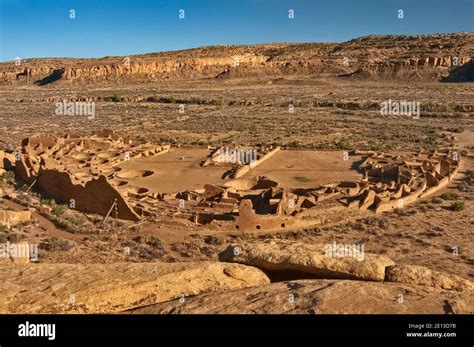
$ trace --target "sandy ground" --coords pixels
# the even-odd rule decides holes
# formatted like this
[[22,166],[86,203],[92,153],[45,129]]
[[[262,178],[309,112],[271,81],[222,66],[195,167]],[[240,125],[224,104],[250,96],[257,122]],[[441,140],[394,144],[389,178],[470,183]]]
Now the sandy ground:
[[344,151],[300,151],[289,150],[278,152],[273,156],[252,170],[246,177],[266,176],[278,182],[280,186],[292,188],[308,188],[320,185],[334,183],[344,181],[356,181],[362,177],[356,170],[351,169],[356,162],[360,160],[360,156],[347,156],[347,160],[344,160]]
[[172,148],[170,152],[157,155],[158,156],[141,159],[135,159],[120,165],[123,172],[130,170],[150,170],[154,172],[151,176],[129,180],[129,184],[135,186],[148,188],[151,192],[166,193],[171,193],[179,191],[196,189],[201,188],[206,184],[219,184],[223,182],[222,176],[227,169],[222,167],[208,167],[202,168],[199,164],[206,159],[209,152],[207,149],[198,149]]

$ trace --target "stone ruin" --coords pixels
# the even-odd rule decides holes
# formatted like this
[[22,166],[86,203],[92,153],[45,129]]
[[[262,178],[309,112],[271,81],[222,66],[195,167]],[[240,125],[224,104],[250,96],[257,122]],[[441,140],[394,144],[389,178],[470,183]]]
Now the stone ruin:
[[[334,183],[311,188],[287,188],[265,176],[253,177],[241,177],[281,149],[273,148],[260,151],[256,161],[239,163],[234,168],[232,179],[223,181],[222,185],[207,184],[199,189],[167,193],[150,192],[147,188],[130,185],[128,179],[150,176],[154,171],[142,170],[123,170],[116,166],[127,160],[159,155],[170,150],[170,145],[139,144],[121,138],[111,130],[105,129],[85,138],[69,133],[62,138],[46,135],[36,135],[23,140],[21,152],[9,166],[14,167],[17,177],[26,183],[35,186],[45,194],[58,202],[68,204],[73,199],[77,210],[107,216],[113,210],[112,216],[127,220],[138,221],[144,217],[157,218],[169,218],[178,223],[203,227],[213,230],[265,231],[297,228],[324,223],[328,216],[336,217],[352,211],[362,211],[378,213],[404,207],[446,186],[458,172],[460,160],[456,152],[449,150],[438,150],[399,155],[370,152],[354,152],[364,158],[358,167],[362,177],[359,181]],[[215,158],[216,151],[211,151],[207,163],[201,167],[220,164]],[[12,154],[0,153],[5,162],[11,161]]]
[[394,155],[370,152],[366,153],[357,152],[354,154],[363,154],[367,157],[358,167],[364,178],[357,182],[341,182],[308,189],[288,189],[265,177],[258,177],[254,181],[243,179],[227,182],[224,187],[206,186],[202,194],[185,194],[182,196],[198,200],[198,205],[207,207],[212,211],[196,213],[194,222],[200,224],[208,224],[245,231],[270,230],[301,227],[323,222],[330,213],[343,213],[348,209],[366,210],[379,213],[403,207],[429,195],[446,186],[458,172],[460,162],[457,153],[449,150],[439,151],[435,150],[427,153],[421,152],[411,155]]
[[[134,205],[119,188],[121,182],[118,173],[121,169],[116,166],[127,160],[157,155],[168,151],[170,146],[157,146],[149,143],[139,144],[129,140],[124,140],[108,128],[95,133],[88,137],[80,137],[69,132],[65,137],[60,138],[50,135],[35,135],[23,140],[21,151],[15,154],[15,162],[8,164],[15,169],[17,177],[27,184],[36,187],[47,196],[55,199],[57,203],[74,204],[75,209],[88,213],[106,215],[110,212],[113,205],[116,218],[139,221],[141,212],[139,206]],[[128,175],[137,174],[148,174],[139,172],[127,172]]]
[[369,208],[378,213],[392,210],[414,202],[418,199],[423,198],[446,186],[458,172],[460,165],[460,157],[457,152],[449,150],[435,150],[428,153],[420,152],[413,156],[401,155],[380,154],[374,153],[369,155],[365,161],[359,166],[364,173],[364,177],[357,187],[361,190],[355,198],[349,197],[344,200],[349,207]]

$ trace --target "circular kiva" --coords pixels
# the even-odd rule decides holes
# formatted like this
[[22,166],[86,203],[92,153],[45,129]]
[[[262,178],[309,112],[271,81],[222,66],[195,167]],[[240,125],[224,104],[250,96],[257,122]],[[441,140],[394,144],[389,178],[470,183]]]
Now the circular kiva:
[[139,178],[148,177],[154,174],[154,172],[149,170],[129,170],[127,171],[121,172],[116,175],[116,177],[123,179],[134,179]]
[[80,153],[73,155],[72,158],[80,161],[89,160],[91,156],[92,155],[85,153]]
[[112,152],[104,152],[97,155],[97,157],[101,159],[108,159],[114,157],[116,157],[120,155],[120,153]]
[[149,193],[149,189],[142,187],[132,186],[130,186],[126,188],[126,192],[127,192],[129,196],[132,195],[138,195],[145,194]]
[[91,175],[92,174],[88,171],[76,171],[78,172],[74,172],[74,176],[76,176],[78,178],[90,177]]
[[126,181],[117,181],[119,182],[115,182],[114,184],[119,187],[121,187],[126,185],[129,183]]
[[237,179],[229,181],[222,185],[229,188],[234,188],[238,190],[266,189],[267,188],[274,187],[278,186],[278,182],[272,180],[262,176],[261,177],[249,178]]

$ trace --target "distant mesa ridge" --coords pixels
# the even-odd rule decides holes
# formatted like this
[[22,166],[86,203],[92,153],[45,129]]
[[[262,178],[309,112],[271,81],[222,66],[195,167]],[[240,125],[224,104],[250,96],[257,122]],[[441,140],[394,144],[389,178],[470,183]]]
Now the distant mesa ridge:
[[95,59],[51,58],[28,59],[18,65],[13,62],[0,63],[0,84],[35,84],[42,86],[54,83],[99,83],[105,81],[120,83],[175,79],[206,78],[227,79],[266,76],[297,75],[309,75],[339,78],[363,79],[405,79],[410,78],[418,80],[452,82],[474,82],[473,65],[470,61],[474,55],[474,33],[452,33],[450,34],[416,35],[372,35],[358,38],[342,43],[279,43],[237,46],[214,46],[176,51],[135,55],[124,57],[107,57]]

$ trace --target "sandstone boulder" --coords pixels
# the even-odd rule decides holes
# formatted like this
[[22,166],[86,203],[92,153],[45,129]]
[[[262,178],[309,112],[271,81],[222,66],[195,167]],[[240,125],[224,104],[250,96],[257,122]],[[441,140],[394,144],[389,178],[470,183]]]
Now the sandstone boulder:
[[360,208],[363,209],[368,209],[375,201],[376,193],[372,190],[368,189],[362,196],[360,202]]
[[175,300],[132,310],[130,313],[151,314],[167,314],[171,313],[184,314],[274,314],[288,313],[301,314],[418,314],[474,313],[474,296],[463,293],[407,284],[338,280],[299,280],[274,283],[267,285],[217,293],[206,293],[180,301]]
[[22,241],[17,243],[12,243],[8,242],[0,245],[0,264],[20,264],[22,265],[30,263],[30,258],[35,255],[30,253],[30,243],[26,241]]
[[431,270],[423,266],[411,265],[397,265],[393,266],[389,266],[386,270],[386,281],[422,285],[441,289],[452,290],[474,294],[474,283],[466,279],[453,275],[439,272]]
[[0,210],[0,225],[10,226],[30,221],[31,219],[31,211],[18,211]]
[[113,313],[140,306],[157,303],[210,291],[228,290],[266,284],[270,282],[265,274],[258,269],[238,264],[230,264],[211,262],[198,262],[194,263],[120,263],[110,264],[71,264],[31,263],[24,266],[0,264],[0,313]]
[[327,252],[330,245],[319,244],[315,245],[280,240],[277,242],[271,241],[247,242],[236,245],[232,245],[218,255],[221,261],[240,263],[257,267],[274,276],[292,276],[292,272],[298,272],[293,277],[303,278],[307,277],[320,278],[357,279],[363,280],[380,281],[385,280],[385,267],[395,264],[392,260],[384,256],[364,253],[341,257],[336,252],[332,254]]

